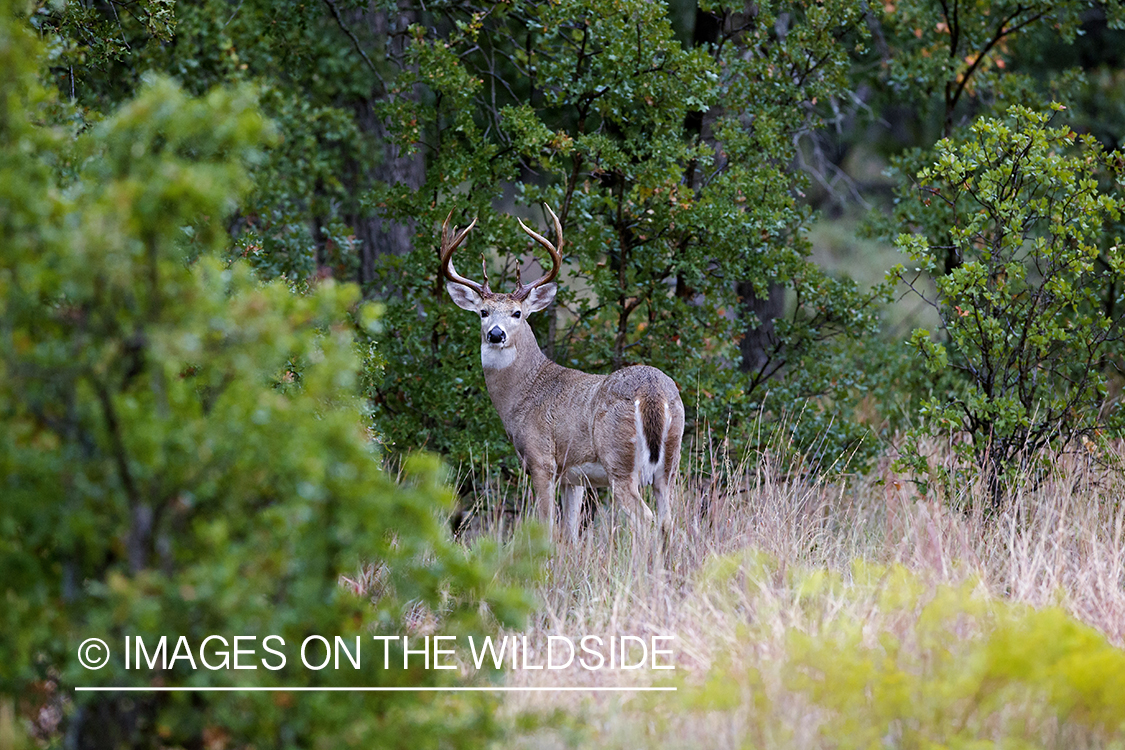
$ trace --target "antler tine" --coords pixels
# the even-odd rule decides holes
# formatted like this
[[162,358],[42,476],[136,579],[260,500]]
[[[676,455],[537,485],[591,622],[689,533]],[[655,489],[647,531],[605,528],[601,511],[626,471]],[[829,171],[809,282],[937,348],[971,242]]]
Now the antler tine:
[[553,281],[561,268],[561,250],[563,246],[563,240],[561,222],[550,206],[545,203],[544,206],[553,219],[557,240],[557,246],[553,244],[543,236],[528,228],[517,216],[517,221],[523,231],[543,246],[548,252],[552,259],[552,268],[546,275],[525,286],[520,283],[513,295],[519,299],[525,299],[531,291],[537,287],[542,286]]
[[491,296],[491,292],[488,288],[486,276],[483,284],[479,284],[458,274],[452,266],[452,254],[462,242],[477,222],[476,218],[464,229],[458,233],[455,226],[452,237],[449,231],[449,224],[452,218],[453,212],[452,210],[442,225],[441,250],[441,273],[451,281],[471,288],[483,297]]

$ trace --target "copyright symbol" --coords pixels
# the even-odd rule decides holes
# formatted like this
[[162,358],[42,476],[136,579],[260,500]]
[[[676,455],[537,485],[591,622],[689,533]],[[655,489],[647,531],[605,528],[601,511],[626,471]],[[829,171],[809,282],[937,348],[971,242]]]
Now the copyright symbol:
[[78,651],[78,658],[81,665],[87,669],[96,670],[102,668],[108,663],[110,656],[109,648],[103,640],[96,638],[88,638],[80,644]]

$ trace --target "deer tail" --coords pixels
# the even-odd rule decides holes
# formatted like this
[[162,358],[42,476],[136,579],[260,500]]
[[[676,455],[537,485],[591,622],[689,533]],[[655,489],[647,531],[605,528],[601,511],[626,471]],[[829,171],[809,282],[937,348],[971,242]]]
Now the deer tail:
[[651,483],[653,477],[661,468],[665,459],[663,454],[667,436],[672,421],[669,405],[665,399],[642,393],[635,398],[635,417],[637,441],[637,452],[636,459],[642,480],[642,485]]

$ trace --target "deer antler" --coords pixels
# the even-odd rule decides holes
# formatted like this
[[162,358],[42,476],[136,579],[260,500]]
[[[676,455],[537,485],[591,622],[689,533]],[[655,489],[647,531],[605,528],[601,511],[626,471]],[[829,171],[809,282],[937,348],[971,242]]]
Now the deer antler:
[[[452,266],[452,254],[463,241],[469,232],[476,224],[476,218],[465,228],[458,233],[456,227],[450,233],[449,226],[453,212],[452,210],[442,226],[441,249],[441,273],[451,281],[468,287],[476,292],[482,297],[490,297],[494,294],[489,290],[487,276],[485,275],[483,284],[479,284],[458,274]],[[483,255],[482,257],[482,270],[483,268]]]
[[552,268],[546,275],[526,285],[522,284],[519,279],[519,271],[517,267],[517,289],[512,294],[512,298],[523,301],[536,288],[551,282],[557,275],[561,267],[561,251],[563,244],[562,228],[560,221],[548,204],[543,204],[554,221],[557,242],[557,246],[553,244],[543,236],[528,228],[517,216],[517,221],[523,231],[545,248],[552,258]]

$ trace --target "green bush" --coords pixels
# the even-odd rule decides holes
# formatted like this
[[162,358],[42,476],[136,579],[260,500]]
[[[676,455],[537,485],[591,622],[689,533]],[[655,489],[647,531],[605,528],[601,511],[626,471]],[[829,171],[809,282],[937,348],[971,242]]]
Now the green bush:
[[987,595],[979,581],[933,587],[902,566],[855,561],[849,574],[825,569],[786,569],[767,555],[752,550],[715,560],[702,571],[701,583],[712,588],[715,607],[724,607],[724,590],[744,576],[746,593],[734,593],[736,602],[748,594],[758,606],[748,625],[701,684],[683,684],[681,698],[689,711],[738,715],[749,746],[807,746],[845,748],[900,747],[1121,747],[1125,734],[1125,653],[1059,607],[1034,608]]
[[869,634],[862,618],[845,617],[814,637],[793,630],[788,641],[787,684],[821,710],[818,734],[823,738],[836,738],[838,748],[866,748],[888,742],[899,747],[966,746],[996,740],[1006,747],[1061,745],[1080,735],[1101,743],[1125,733],[1125,654],[1088,626],[1082,625],[1059,608],[1034,609],[981,596],[971,583],[958,588],[940,587],[927,597],[919,580],[903,569],[872,570],[862,566],[876,592],[880,615],[893,622],[896,614],[909,624]]
[[[406,609],[427,608],[454,634],[482,628],[482,603],[501,623],[517,623],[529,605],[523,590],[506,585],[495,561],[451,543],[441,516],[452,500],[433,458],[411,462],[409,483],[399,485],[378,467],[357,395],[362,375],[354,331],[376,326],[376,310],[359,302],[359,289],[327,280],[300,296],[280,282],[261,284],[244,264],[219,259],[229,242],[225,221],[249,186],[246,170],[273,136],[249,88],[219,89],[193,99],[166,78],[149,78],[136,97],[82,135],[46,125],[67,109],[37,83],[43,51],[4,2],[0,14],[0,237],[0,622],[0,703],[33,718],[46,700],[64,712],[59,725],[44,730],[91,747],[196,746],[217,735],[241,746],[474,746],[497,732],[489,699],[429,702],[410,694],[311,694],[301,699],[269,694],[74,693],[74,685],[299,686],[321,684],[438,684],[445,672],[383,670],[375,659],[330,678],[301,668],[293,654],[282,672],[188,671],[185,663],[157,673],[126,671],[121,654],[96,673],[79,667],[75,649],[87,637],[101,637],[118,649],[126,636],[186,636],[196,645],[207,635],[282,635],[289,647],[311,634],[344,636],[407,632]],[[340,587],[339,578],[368,564],[374,569],[370,600]]]
[[[1112,181],[1121,179],[1121,154],[1107,154],[1092,137],[1076,135],[1068,126],[1052,126],[1053,115],[1013,106],[1005,119],[979,119],[964,140],[939,142],[934,164],[919,173],[916,201],[902,211],[918,233],[901,235],[897,244],[919,265],[909,271],[901,266],[891,272],[937,312],[941,322],[939,338],[922,329],[914,330],[910,343],[933,375],[952,369],[959,377],[947,381],[950,388],[927,399],[921,411],[924,432],[965,432],[972,440],[956,447],[986,476],[994,512],[1002,506],[1004,484],[1044,447],[1057,452],[1108,424],[1105,369],[1110,357],[1120,354],[1122,309],[1118,281],[1123,268],[1121,241],[1108,234],[1113,222],[1120,220],[1122,206]],[[929,473],[924,457],[908,447],[904,460],[924,475]],[[931,297],[916,283],[923,274],[935,275],[936,295]],[[945,258],[957,260],[939,276]]]

